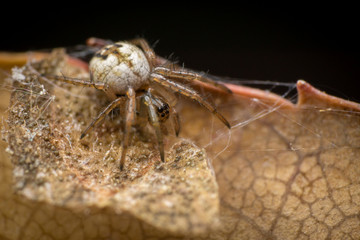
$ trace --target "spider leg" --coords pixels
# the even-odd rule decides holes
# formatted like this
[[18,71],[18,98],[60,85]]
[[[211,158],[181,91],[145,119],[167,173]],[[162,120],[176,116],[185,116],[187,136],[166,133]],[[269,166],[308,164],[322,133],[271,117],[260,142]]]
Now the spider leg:
[[151,73],[151,79],[155,82],[176,92],[183,95],[196,101],[205,108],[212,113],[230,129],[231,127],[228,121],[219,113],[217,111],[215,107],[201,97],[197,92],[190,88],[188,88],[178,83],[168,79],[161,75],[153,73],[152,75]]
[[177,99],[174,93],[170,91],[166,88],[158,84],[151,84],[150,82],[150,86],[149,90],[151,91],[152,95],[160,96],[162,99],[166,99],[166,102],[172,107],[176,105],[177,101]]
[[171,108],[171,117],[172,121],[175,131],[176,136],[178,137],[180,130],[181,126],[180,123],[179,116],[176,111],[172,106]]
[[106,115],[110,113],[110,111],[114,109],[116,107],[122,102],[123,98],[124,97],[120,97],[111,102],[91,123],[82,133],[80,137],[81,140],[88,132],[91,128],[99,123]]
[[[158,113],[159,121],[162,122],[167,120],[170,115],[172,122],[175,131],[176,136],[178,136],[180,131],[180,122],[179,117],[175,109],[175,105],[177,101],[175,95],[166,88],[158,84],[155,83],[154,82],[148,90],[149,91],[151,95],[156,96],[151,99],[154,106],[158,111]],[[165,111],[165,115],[161,115],[163,110],[159,113],[159,108],[163,108],[165,104],[168,106],[167,110],[168,112]]]
[[104,90],[105,88],[105,84],[103,83],[95,83],[92,81],[90,81],[82,79],[69,77],[63,76],[53,75],[47,74],[45,75],[41,75],[42,77],[49,78],[59,81],[67,83],[78,86],[82,86],[95,88],[100,90]]
[[129,42],[133,44],[141,47],[144,52],[146,57],[152,67],[154,65],[156,58],[155,52],[153,50],[149,45],[147,41],[145,39],[141,38],[136,38],[129,41]]
[[161,129],[160,122],[158,117],[157,112],[151,100],[152,96],[150,92],[146,92],[148,93],[143,96],[143,100],[146,107],[147,105],[148,113],[152,125],[155,129],[156,137],[157,135],[158,146],[160,154],[161,160],[163,162],[165,161],[164,156],[163,137]]
[[114,43],[110,40],[107,40],[99,38],[93,37],[91,37],[86,40],[86,44],[89,46],[101,48],[105,46],[106,45],[108,45]]
[[160,74],[168,78],[175,79],[179,79],[188,81],[192,81],[197,80],[214,86],[221,89],[226,92],[231,94],[232,92],[229,88],[222,84],[204,76],[200,74],[191,71],[185,70],[186,71],[176,70],[172,70],[168,68],[162,67],[156,67],[154,70],[155,73]]
[[127,98],[128,98],[127,102],[126,115],[126,120],[122,145],[122,151],[120,159],[120,170],[124,170],[123,169],[125,163],[125,159],[128,146],[131,127],[134,123],[136,111],[136,96],[135,92],[133,88],[129,87],[129,88],[126,93]]
[[117,97],[113,90],[109,87],[105,85],[104,89],[103,90],[106,94],[108,98],[112,101],[116,99],[117,99]]

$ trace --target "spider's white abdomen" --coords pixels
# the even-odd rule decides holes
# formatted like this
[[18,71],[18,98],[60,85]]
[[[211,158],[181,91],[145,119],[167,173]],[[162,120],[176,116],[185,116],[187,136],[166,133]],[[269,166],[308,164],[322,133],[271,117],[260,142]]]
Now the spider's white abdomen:
[[126,42],[118,42],[107,46],[106,46],[97,52],[90,62],[89,68],[94,82],[101,82],[106,84],[116,94],[125,94],[128,88],[132,87],[135,91],[147,84],[150,72],[150,65],[143,52],[143,51],[134,45]]

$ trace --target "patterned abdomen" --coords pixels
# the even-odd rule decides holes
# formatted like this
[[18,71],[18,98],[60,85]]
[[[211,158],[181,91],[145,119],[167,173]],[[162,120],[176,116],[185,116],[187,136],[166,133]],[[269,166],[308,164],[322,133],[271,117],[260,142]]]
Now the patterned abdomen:
[[150,66],[142,50],[132,44],[125,42],[118,42],[107,46],[106,46],[97,52],[91,60],[89,65],[92,76],[94,82],[101,82],[106,84],[115,94],[120,95],[125,94],[129,86],[133,88],[135,91],[147,85],[148,80],[150,73]]

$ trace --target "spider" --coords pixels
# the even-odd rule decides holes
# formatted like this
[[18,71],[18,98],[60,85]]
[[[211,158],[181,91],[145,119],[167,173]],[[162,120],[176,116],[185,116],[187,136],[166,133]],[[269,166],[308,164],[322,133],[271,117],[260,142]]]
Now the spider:
[[229,128],[231,127],[229,123],[224,116],[219,113],[214,106],[204,99],[193,89],[179,82],[181,80],[186,82],[199,81],[212,85],[229,93],[232,93],[226,86],[222,84],[205,77],[198,73],[188,70],[176,70],[168,65],[161,63],[153,50],[145,39],[138,38],[127,41],[112,42],[107,40],[95,38],[89,38],[87,42],[89,46],[94,47],[97,51],[90,60],[89,67],[90,79],[88,80],[55,75],[47,76],[60,81],[75,85],[95,88],[104,91],[111,102],[100,113],[81,134],[80,139],[81,139],[108,114],[115,108],[122,104],[125,99],[126,105],[126,109],[125,124],[122,145],[122,151],[120,157],[120,170],[123,170],[125,162],[125,157],[129,143],[130,130],[132,125],[134,125],[138,103],[140,110],[140,114],[147,115],[148,120],[155,130],[161,161],[164,162],[163,134],[160,123],[164,122],[171,116],[177,137],[180,130],[179,118],[170,100],[168,92],[178,93],[197,102],[213,114],[224,124]]

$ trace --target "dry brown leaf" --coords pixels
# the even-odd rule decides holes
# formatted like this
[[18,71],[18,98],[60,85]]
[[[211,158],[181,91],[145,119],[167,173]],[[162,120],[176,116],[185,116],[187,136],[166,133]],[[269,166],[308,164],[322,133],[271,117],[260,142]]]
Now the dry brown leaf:
[[[360,124],[359,105],[326,95],[315,89],[303,81],[298,81],[299,104],[295,106],[281,100],[266,103],[252,91],[253,98],[239,96],[222,100],[222,110],[226,109],[234,124],[229,140],[229,134],[216,134],[212,137],[206,136],[204,131],[198,135],[191,130],[193,137],[200,136],[199,140],[212,139],[209,143],[205,143],[208,154],[222,152],[218,157],[214,158],[213,163],[215,169],[221,202],[220,219],[225,218],[220,231],[222,238],[241,239],[360,239],[360,233],[360,160]],[[193,110],[189,118],[197,118]],[[241,87],[240,91],[249,92]],[[231,218],[232,227],[228,224]],[[213,132],[218,131],[214,127]]]
[[[133,142],[125,172],[119,172],[117,162],[121,137],[120,118],[115,116],[107,120],[82,141],[78,140],[80,133],[105,104],[106,99],[95,91],[64,85],[65,90],[44,82],[38,84],[32,68],[18,70],[18,78],[26,77],[22,83],[16,82],[9,113],[9,124],[5,134],[9,145],[7,151],[12,163],[1,150],[0,199],[0,236],[6,239],[166,239],[174,238],[223,239],[360,239],[360,179],[359,144],[360,140],[359,105],[329,96],[316,90],[302,80],[298,82],[299,104],[295,105],[273,94],[233,85],[234,96],[225,96],[213,91],[213,98],[221,112],[231,121],[233,128],[229,131],[211,115],[197,105],[184,99],[180,101],[182,124],[181,138],[168,140],[167,164],[160,164],[153,135],[146,129],[140,132],[134,131]],[[77,68],[67,66],[67,73],[83,77],[85,73]],[[51,70],[59,63],[47,61],[48,65],[42,64],[41,69]],[[60,55],[52,59],[62,60]]]

